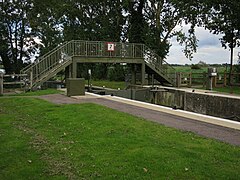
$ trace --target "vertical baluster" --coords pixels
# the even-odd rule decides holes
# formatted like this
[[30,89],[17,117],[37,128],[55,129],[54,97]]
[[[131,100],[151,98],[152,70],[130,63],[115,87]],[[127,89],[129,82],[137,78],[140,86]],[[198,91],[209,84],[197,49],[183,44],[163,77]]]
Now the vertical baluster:
[[47,69],[47,63],[48,59],[45,59],[44,62],[44,70],[46,73]]
[[85,55],[86,57],[88,52],[87,51],[87,40],[85,43]]
[[[69,43],[68,43],[63,47],[65,47],[65,51],[64,54],[68,54],[69,50]],[[65,56],[64,55],[64,57],[65,57]]]
[[57,60],[60,61],[60,58],[58,54],[61,52],[61,47],[59,50],[55,52],[53,58],[54,56],[53,61],[51,66],[51,70],[54,65],[54,63],[55,65]]
[[76,54],[76,43],[77,42],[73,41],[73,54],[71,55],[75,56]]
[[38,79],[39,73],[39,62],[38,65],[37,63],[35,67],[36,71],[36,77],[34,78]]
[[85,54],[86,49],[85,42],[82,42],[82,54],[80,54],[84,56]]
[[40,77],[42,69],[42,62],[41,64],[42,60],[39,64],[39,75],[38,73],[40,79]]
[[33,69],[31,69],[30,72],[30,88],[32,88],[33,84]]

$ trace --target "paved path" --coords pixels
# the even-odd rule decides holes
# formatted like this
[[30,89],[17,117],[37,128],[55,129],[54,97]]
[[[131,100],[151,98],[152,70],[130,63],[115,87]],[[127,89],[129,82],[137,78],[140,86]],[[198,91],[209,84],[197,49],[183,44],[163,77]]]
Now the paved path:
[[228,143],[235,145],[240,146],[240,130],[225,127],[204,122],[199,121],[192,118],[182,117],[177,115],[171,114],[165,112],[154,110],[123,102],[124,101],[117,101],[110,98],[102,97],[98,97],[87,94],[86,96],[78,97],[68,97],[64,95],[58,94],[52,95],[46,95],[38,97],[57,104],[67,104],[90,103],[94,103],[106,106],[113,109],[124,112],[156,122],[164,125],[170,127],[176,128],[185,131],[190,131],[202,136],[212,138]]

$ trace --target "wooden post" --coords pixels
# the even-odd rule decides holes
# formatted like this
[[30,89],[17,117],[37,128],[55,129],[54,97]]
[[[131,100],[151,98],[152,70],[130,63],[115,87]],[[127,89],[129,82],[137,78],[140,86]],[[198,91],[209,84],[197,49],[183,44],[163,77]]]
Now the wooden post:
[[203,88],[205,88],[207,83],[207,77],[206,72],[203,72]]
[[192,72],[190,72],[189,75],[189,82],[188,87],[191,87],[192,85]]
[[217,87],[217,76],[213,77],[213,86],[214,88]]
[[0,73],[0,95],[3,95],[3,73]]
[[180,88],[181,84],[181,72],[177,72],[176,75],[176,84],[177,88]]
[[227,85],[227,73],[225,71],[224,76],[224,87],[228,86]]

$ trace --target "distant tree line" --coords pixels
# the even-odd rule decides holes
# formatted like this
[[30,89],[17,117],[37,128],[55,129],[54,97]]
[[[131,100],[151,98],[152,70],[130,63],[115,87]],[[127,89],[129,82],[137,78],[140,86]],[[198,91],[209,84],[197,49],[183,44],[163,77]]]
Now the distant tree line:
[[[222,35],[221,42],[224,47],[230,47],[232,54],[234,47],[239,46],[240,32],[240,3],[236,0],[197,0],[193,1],[183,0],[164,0],[166,1],[150,0],[146,1],[142,0],[2,0],[0,8],[0,58],[4,66],[7,73],[18,73],[23,66],[36,56],[42,55],[65,41],[72,40],[85,40],[114,41],[144,43],[156,52],[160,57],[165,58],[168,54],[171,45],[170,40],[175,37],[179,43],[184,46],[184,52],[186,56],[191,59],[193,54],[197,49],[197,39],[195,35],[195,27],[200,26],[204,27],[213,33]],[[93,66],[99,74],[99,78],[104,78],[107,76],[106,71],[109,67],[106,65],[98,64]],[[183,32],[183,24],[190,24],[187,34]],[[41,39],[41,43],[37,43],[37,39]],[[91,68],[85,66],[84,68]]]

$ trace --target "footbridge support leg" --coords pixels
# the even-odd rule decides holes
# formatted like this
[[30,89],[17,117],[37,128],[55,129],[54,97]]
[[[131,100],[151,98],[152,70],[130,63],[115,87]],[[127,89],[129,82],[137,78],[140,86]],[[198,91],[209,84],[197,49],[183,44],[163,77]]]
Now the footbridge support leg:
[[137,70],[136,64],[131,64],[131,83],[132,85],[136,85],[136,68]]
[[72,66],[72,78],[77,78],[77,62],[75,61],[73,61]]
[[71,64],[67,67],[65,69],[65,74],[66,78],[77,78],[77,62],[75,61],[73,61],[72,64]]
[[145,62],[143,62],[141,66],[141,84],[142,86],[145,85]]

